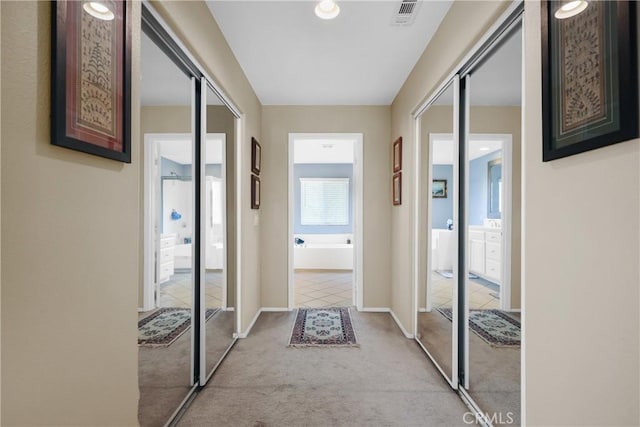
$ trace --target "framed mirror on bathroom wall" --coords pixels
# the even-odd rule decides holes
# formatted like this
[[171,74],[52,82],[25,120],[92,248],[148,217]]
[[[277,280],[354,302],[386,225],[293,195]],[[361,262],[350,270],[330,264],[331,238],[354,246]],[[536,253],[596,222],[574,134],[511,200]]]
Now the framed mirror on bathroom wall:
[[487,218],[494,219],[500,219],[502,213],[503,193],[502,170],[502,157],[488,162],[487,167]]

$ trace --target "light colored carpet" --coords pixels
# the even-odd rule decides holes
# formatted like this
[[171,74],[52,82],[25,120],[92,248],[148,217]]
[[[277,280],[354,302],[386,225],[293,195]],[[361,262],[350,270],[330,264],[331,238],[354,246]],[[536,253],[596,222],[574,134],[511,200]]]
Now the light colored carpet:
[[[469,364],[470,395],[483,411],[488,413],[501,412],[505,414],[511,411],[514,415],[514,425],[520,425],[521,416],[520,399],[521,395],[520,376],[520,348],[492,347],[471,331],[469,331],[469,343],[470,347]],[[451,321],[435,310],[430,313],[419,313],[418,320],[418,325],[421,336],[421,341],[439,363],[442,368],[451,373]],[[519,315],[510,314],[509,314],[520,322]]]
[[360,343],[360,348],[292,348],[286,346],[296,312],[276,313],[262,313],[248,338],[239,340],[209,383],[199,394],[180,422],[180,426],[440,426],[464,426],[463,415],[467,409],[455,392],[451,389],[414,341],[405,338],[388,313],[360,313],[352,310],[354,328]]
[[[191,388],[189,384],[191,343],[191,330],[183,334],[168,347],[139,347],[139,382],[140,396],[138,408],[138,419],[141,426],[146,427],[164,426],[166,422],[180,404]],[[220,311],[207,321],[207,369],[211,369],[230,345],[234,328],[235,312],[229,311]]]

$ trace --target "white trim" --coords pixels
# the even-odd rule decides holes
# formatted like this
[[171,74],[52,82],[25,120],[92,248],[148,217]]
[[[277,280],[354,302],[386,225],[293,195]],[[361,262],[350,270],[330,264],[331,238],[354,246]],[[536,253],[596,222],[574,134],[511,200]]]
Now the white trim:
[[155,142],[151,138],[151,134],[144,134],[144,174],[143,229],[144,236],[143,245],[143,311],[148,311],[156,308],[155,297],[155,292],[156,288],[155,275],[156,271],[155,264],[154,255],[156,251],[156,230],[159,230],[159,223],[157,226],[156,210],[158,199],[155,185],[151,185],[159,178],[160,171],[159,159],[155,159]]
[[244,129],[245,122],[243,114],[235,122],[235,134],[236,138],[235,149],[235,164],[236,184],[235,188],[236,208],[236,261],[235,259],[236,277],[235,308],[237,309],[236,316],[236,331],[240,336],[242,324],[242,254],[242,220],[243,214],[242,206],[243,194],[242,190],[243,186],[243,182],[242,178],[244,170],[242,163],[243,146],[242,142],[245,134]]
[[[463,369],[465,373],[464,379],[464,383],[461,388],[469,389],[469,355],[470,351],[469,338],[469,301],[468,295],[469,283],[468,262],[465,262],[462,273],[463,276],[464,306],[462,315],[464,324],[463,335],[463,346],[464,364]],[[463,108],[464,108],[464,126],[465,134],[470,128],[470,102],[471,86],[470,75],[465,76],[465,95]],[[455,201],[464,198],[465,205],[468,209],[469,203],[469,175],[467,166],[469,163],[469,142],[467,137],[465,141],[464,162],[466,171],[465,175],[464,194],[457,194]],[[468,212],[464,212],[467,213],[461,222],[464,230],[468,230]],[[467,260],[469,258],[467,242],[464,242],[464,248]],[[458,346],[458,341],[456,338],[455,345],[456,355],[459,351]],[[459,138],[455,153],[459,154]],[[456,307],[460,305],[456,298]],[[457,213],[458,206],[453,207]],[[460,319],[460,312],[456,318]],[[460,327],[456,323],[456,330]],[[456,358],[456,366],[458,369],[457,362],[458,358]],[[454,288],[458,291],[458,286]]]
[[293,311],[286,307],[263,307],[259,310],[261,310],[261,312],[286,312]]
[[414,335],[408,332],[401,323],[393,311],[394,310],[388,310],[391,315],[391,316],[395,322],[406,338],[410,339],[414,339]]
[[363,213],[364,209],[363,194],[364,178],[363,173],[364,169],[363,164],[364,160],[363,153],[363,133],[288,133],[288,193],[287,216],[288,220],[287,245],[288,262],[287,269],[287,303],[289,311],[294,309],[294,250],[293,246],[294,226],[293,222],[294,180],[294,152],[296,140],[315,139],[333,139],[342,141],[350,139],[354,141],[353,186],[353,221],[354,249],[354,262],[352,286],[352,301],[358,311],[362,311],[363,303],[363,261],[364,249],[363,234],[364,218]]
[[[207,380],[206,363],[206,308],[204,303],[206,295],[205,291],[206,277],[206,271],[205,267],[206,261],[206,216],[202,213],[207,211],[206,200],[207,196],[206,191],[205,167],[206,159],[206,133],[207,99],[206,80],[202,76],[201,81],[200,128],[200,142],[199,165],[200,173],[196,178],[195,171],[197,153],[194,148],[194,155],[192,159],[192,173],[193,181],[198,180],[200,184],[200,192],[193,197],[194,203],[194,217],[197,212],[195,208],[196,196],[200,201],[200,212],[199,234],[197,238],[199,241],[199,258],[200,262],[199,269],[199,298],[200,304],[196,308],[199,312],[200,327],[199,328],[199,353],[198,357],[199,365],[199,385],[204,386]],[[195,257],[193,257],[191,262],[195,261]],[[205,186],[204,190],[202,187],[203,183]],[[194,230],[196,224],[194,220]]]
[[[190,77],[191,89],[191,146],[192,152],[191,175],[194,179],[195,162],[197,158],[195,139],[196,133],[202,130],[196,130],[196,116],[198,113],[196,110],[196,81],[195,77]],[[196,361],[195,346],[196,339],[195,332],[195,322],[190,329],[191,358],[190,363],[190,384],[192,387],[195,383],[195,364],[201,362],[200,356]],[[195,319],[195,313],[197,308],[195,302],[197,294],[193,291],[195,287],[195,274],[191,274],[191,285],[191,319]],[[192,207],[191,220],[195,230],[196,201],[195,186],[191,186],[192,202]],[[195,245],[192,244],[191,250],[192,262],[192,271],[195,272],[193,268],[193,262],[195,259]]]
[[357,311],[362,312],[379,312],[388,313],[392,310],[388,307],[367,307],[360,309]]
[[261,307],[256,313],[249,325],[245,331],[246,332],[241,332],[237,334],[237,337],[243,339],[243,338],[247,338],[250,332],[257,320],[260,315],[263,311]]
[[418,344],[423,350],[444,378],[455,391],[458,387],[457,386],[457,381],[455,385],[442,368],[426,347],[420,340],[416,338],[416,341]]
[[501,268],[500,301],[501,310],[507,311],[511,309],[511,288],[512,284],[511,275],[512,252],[511,247],[512,238],[513,204],[513,136],[509,134],[507,139],[503,140],[502,152],[503,202],[501,218],[502,222]]

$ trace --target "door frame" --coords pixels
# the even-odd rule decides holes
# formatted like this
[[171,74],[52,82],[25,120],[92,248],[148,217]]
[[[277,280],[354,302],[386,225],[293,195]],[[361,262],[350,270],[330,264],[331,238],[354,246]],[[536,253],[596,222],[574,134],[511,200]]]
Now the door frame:
[[294,248],[293,244],[294,228],[293,219],[294,199],[294,157],[295,141],[314,139],[341,140],[350,140],[354,141],[353,186],[353,228],[352,233],[354,237],[354,249],[353,254],[354,258],[352,278],[352,302],[358,311],[363,310],[363,207],[363,168],[363,133],[288,133],[288,210],[287,243],[288,262],[287,267],[288,276],[287,307],[290,311],[294,309]]
[[[156,296],[159,284],[156,280],[156,242],[161,234],[159,219],[159,215],[161,195],[161,189],[158,183],[161,177],[160,166],[160,154],[158,150],[159,143],[180,140],[191,141],[192,136],[188,133],[145,133],[144,138],[144,185],[143,228],[144,232],[143,241],[143,305],[139,310],[144,311],[149,311],[157,308]],[[226,288],[227,274],[225,269],[223,276],[223,293],[224,305],[226,308]],[[225,134],[211,133],[206,138],[222,138],[224,151]],[[227,253],[226,236],[225,232],[225,244],[223,254],[223,261],[226,266]],[[227,218],[226,207],[223,211],[223,225],[226,230]],[[226,168],[224,161],[222,170]]]

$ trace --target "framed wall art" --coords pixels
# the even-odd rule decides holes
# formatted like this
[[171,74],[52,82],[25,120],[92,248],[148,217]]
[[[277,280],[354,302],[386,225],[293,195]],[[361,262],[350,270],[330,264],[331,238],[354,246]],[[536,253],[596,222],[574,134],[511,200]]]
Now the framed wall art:
[[402,170],[402,137],[399,137],[393,144],[393,171],[394,173],[398,172]]
[[447,198],[447,180],[441,179],[433,179],[432,182],[432,197],[435,198]]
[[393,201],[393,206],[401,205],[402,201],[402,172],[397,172],[393,177],[392,183]]
[[261,191],[260,186],[260,178],[252,174],[251,177],[251,209],[260,209],[260,195]]
[[553,160],[636,138],[638,134],[638,88],[635,1],[590,1],[582,12],[574,16],[564,18],[559,10],[566,2],[554,1],[542,1],[542,35],[543,161]]
[[131,101],[131,7],[129,2],[112,0],[105,2],[86,2],[59,0],[52,3],[52,51],[51,144],[129,163],[131,162],[131,137],[130,133]]
[[261,167],[261,147],[257,140],[252,137],[251,140],[252,144],[251,159],[251,171],[257,175],[261,174],[260,173]]

